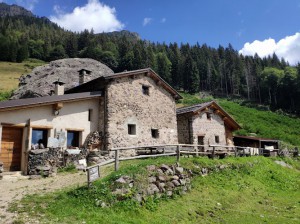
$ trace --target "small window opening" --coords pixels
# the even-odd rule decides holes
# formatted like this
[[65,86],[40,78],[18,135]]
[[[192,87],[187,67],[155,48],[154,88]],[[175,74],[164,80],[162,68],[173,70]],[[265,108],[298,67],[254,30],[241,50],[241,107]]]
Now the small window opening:
[[207,119],[210,120],[211,120],[212,116],[212,114],[210,113],[206,113]]
[[88,114],[88,121],[91,121],[92,119],[92,114],[93,110],[91,109],[89,109]]
[[43,148],[47,147],[48,131],[47,129],[33,129],[32,132],[32,142],[31,140],[32,148],[35,149],[45,149]]
[[134,124],[128,124],[128,134],[131,135],[136,135],[136,125]]
[[142,91],[144,95],[149,95],[149,86],[142,85]]
[[219,136],[215,136],[215,143],[219,143],[220,141],[219,140]]
[[80,132],[78,131],[67,131],[67,148],[72,148],[79,147],[79,138]]
[[151,129],[151,132],[152,138],[159,138],[159,130],[157,129]]

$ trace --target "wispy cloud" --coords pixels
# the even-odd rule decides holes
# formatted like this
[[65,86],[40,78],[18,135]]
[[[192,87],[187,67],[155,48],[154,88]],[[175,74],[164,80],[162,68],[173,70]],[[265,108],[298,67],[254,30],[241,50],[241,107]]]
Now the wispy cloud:
[[143,19],[143,26],[147,26],[147,25],[151,24],[152,20],[152,18],[149,18],[147,17]]
[[88,0],[87,4],[81,7],[77,7],[70,13],[65,13],[59,5],[55,5],[53,9],[56,15],[50,16],[50,20],[67,29],[73,31],[81,32],[85,29],[89,30],[93,29],[95,33],[117,31],[123,29],[125,25],[117,19],[116,13],[116,9],[108,6],[98,0]]
[[166,22],[166,18],[162,18],[161,21],[161,23],[165,23]]
[[22,6],[27,9],[31,11],[33,10],[35,6],[39,1],[40,0],[16,0],[16,4]]
[[238,52],[244,55],[254,55],[256,52],[260,57],[264,57],[272,54],[275,53],[281,58],[283,58],[288,61],[291,65],[294,65],[300,62],[300,33],[296,32],[295,35],[289,36],[287,36],[277,42],[273,39],[272,38],[266,39],[262,41],[258,40],[256,40],[251,43],[248,42],[244,44],[244,47]]

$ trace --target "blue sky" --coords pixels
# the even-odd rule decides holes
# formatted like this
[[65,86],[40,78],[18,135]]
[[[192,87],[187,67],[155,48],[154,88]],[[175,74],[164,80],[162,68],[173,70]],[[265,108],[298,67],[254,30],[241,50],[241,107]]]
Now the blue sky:
[[141,38],[156,42],[173,42],[194,44],[197,42],[214,47],[221,45],[226,46],[230,43],[243,54],[252,54],[256,52],[263,56],[275,52],[293,63],[300,60],[300,24],[300,0],[185,0],[90,0],[1,0],[9,4],[18,4],[30,9],[38,16],[46,16],[63,27],[71,30],[78,31],[92,26],[96,32],[102,32],[125,29],[139,34]]

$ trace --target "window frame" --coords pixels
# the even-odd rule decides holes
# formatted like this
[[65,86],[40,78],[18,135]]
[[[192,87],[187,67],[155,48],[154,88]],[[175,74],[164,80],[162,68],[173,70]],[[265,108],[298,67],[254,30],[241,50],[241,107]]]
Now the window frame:
[[159,129],[157,129],[151,128],[151,134],[152,138],[156,138],[155,139],[159,138]]
[[[49,133],[49,129],[45,128],[32,128],[31,133],[31,145],[41,144],[41,142],[44,146],[44,148],[47,148]],[[33,141],[34,136],[36,132],[42,132],[42,138],[40,138],[35,144]]]
[[137,135],[136,134],[136,124],[128,124],[127,127],[127,131],[128,135],[133,136]]
[[[67,141],[66,139],[67,148],[70,149],[78,147],[79,149],[80,145],[80,136],[82,132],[81,131],[71,130],[67,130]],[[69,134],[74,134],[74,136],[72,140],[71,139],[71,144],[69,144]],[[73,143],[74,139],[75,139],[76,143],[75,141],[76,144]],[[73,144],[75,145],[72,145]]]
[[142,85],[142,91],[143,95],[145,95],[149,96],[150,94],[150,86],[144,85]]

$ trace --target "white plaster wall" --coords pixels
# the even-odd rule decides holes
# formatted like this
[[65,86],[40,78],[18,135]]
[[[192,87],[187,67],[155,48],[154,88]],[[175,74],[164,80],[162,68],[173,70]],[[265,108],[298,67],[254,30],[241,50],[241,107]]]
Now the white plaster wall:
[[[89,99],[80,101],[68,102],[63,104],[63,108],[61,109],[59,115],[55,116],[53,113],[53,105],[40,106],[24,109],[15,110],[7,111],[0,112],[0,123],[8,123],[21,125],[25,125],[29,118],[31,121],[31,126],[50,126],[53,128],[48,131],[48,136],[54,137],[55,130],[60,131],[65,131],[68,129],[78,130],[83,129],[80,141],[80,144],[83,144],[87,136],[90,132],[95,131],[99,129],[99,106],[101,101],[98,97],[97,99]],[[24,152],[28,150],[28,149],[25,149],[25,142],[27,138],[27,128],[23,128],[23,136],[22,159],[23,168],[26,162],[24,162]],[[91,121],[88,121],[89,109],[93,109]],[[3,128],[0,124],[0,149],[1,151],[2,128]],[[31,127],[29,139],[31,139],[32,128]],[[29,148],[31,147],[31,140],[29,143]]]

